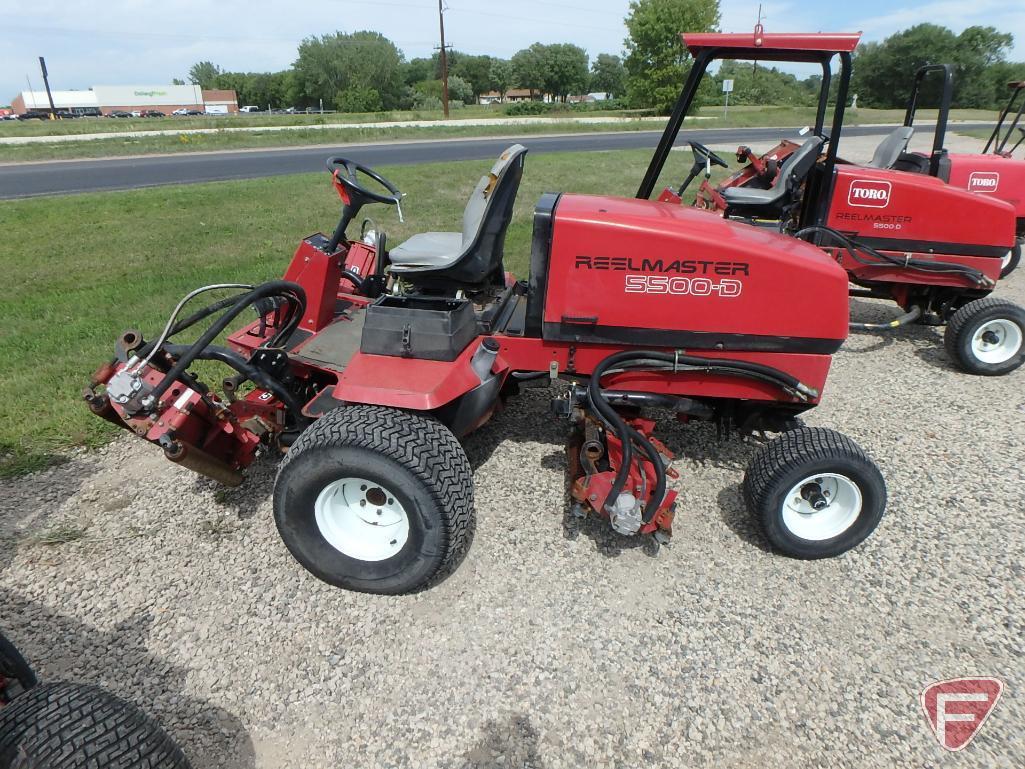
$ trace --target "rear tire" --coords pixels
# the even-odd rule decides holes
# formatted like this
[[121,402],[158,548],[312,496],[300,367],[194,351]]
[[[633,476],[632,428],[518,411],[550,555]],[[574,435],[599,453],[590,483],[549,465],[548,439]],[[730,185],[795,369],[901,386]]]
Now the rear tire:
[[189,769],[188,761],[169,735],[154,721],[134,705],[95,686],[59,682],[40,684],[18,697],[14,703],[0,710],[0,769],[90,769],[94,767],[115,767],[119,769]]
[[303,432],[288,453],[275,480],[273,516],[288,551],[308,570],[324,582],[351,590],[387,594],[402,594],[426,587],[437,576],[450,570],[468,547],[473,524],[473,494],[471,466],[460,443],[443,424],[421,415],[378,406],[358,405],[339,408],[325,415]]
[[1020,262],[1022,249],[1023,240],[1019,239],[1014,246],[1003,259],[1000,276],[1002,280],[1011,274],[1018,266]]
[[0,633],[0,707],[22,692],[36,686],[38,682],[33,670],[13,644],[4,636]]
[[884,480],[878,468],[859,446],[842,434],[829,429],[804,427],[783,434],[762,447],[749,464],[743,484],[744,497],[748,507],[758,520],[766,536],[775,549],[787,555],[802,559],[816,559],[838,555],[860,544],[877,526],[885,509],[887,494]]
[[956,311],[951,318],[945,331],[944,341],[949,356],[955,364],[968,373],[991,376],[1006,374],[1020,367],[1025,360],[1025,310],[1009,301],[994,297],[985,297],[968,303]]

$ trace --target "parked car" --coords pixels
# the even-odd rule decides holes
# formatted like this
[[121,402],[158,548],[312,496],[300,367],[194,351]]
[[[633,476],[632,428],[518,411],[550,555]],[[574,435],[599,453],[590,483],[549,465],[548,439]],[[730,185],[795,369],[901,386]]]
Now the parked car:
[[251,105],[247,105],[249,106],[244,106],[239,108],[239,112],[244,113],[255,113],[261,111],[259,106]]
[[132,118],[132,113],[122,110],[113,110],[107,114],[107,117],[114,118]]
[[146,118],[161,118],[166,117],[166,113],[158,110],[142,110],[139,116]]
[[49,114],[47,111],[39,110],[29,110],[17,116],[19,120],[28,120],[32,119],[45,120],[49,118]]

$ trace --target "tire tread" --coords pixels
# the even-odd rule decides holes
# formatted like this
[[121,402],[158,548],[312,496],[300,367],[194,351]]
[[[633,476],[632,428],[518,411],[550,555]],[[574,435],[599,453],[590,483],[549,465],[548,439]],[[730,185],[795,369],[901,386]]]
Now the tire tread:
[[278,470],[278,478],[298,456],[320,448],[343,445],[353,446],[381,453],[409,470],[423,482],[434,498],[443,519],[444,553],[435,572],[425,582],[424,586],[432,584],[447,573],[458,560],[468,545],[473,528],[474,510],[472,471],[464,449],[451,431],[441,423],[423,414],[374,405],[353,405],[338,408],[323,416],[301,434],[289,450]]

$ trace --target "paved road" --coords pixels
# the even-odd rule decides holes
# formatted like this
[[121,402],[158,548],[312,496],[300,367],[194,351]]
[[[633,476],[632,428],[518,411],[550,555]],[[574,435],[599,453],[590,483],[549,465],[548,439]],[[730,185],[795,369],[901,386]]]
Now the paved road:
[[[323,169],[325,158],[337,150],[370,165],[392,165],[494,158],[512,141],[508,138],[492,138],[353,144],[335,149],[322,146],[253,151],[218,152],[127,158],[0,165],[0,200],[93,191],[118,190],[154,186],[251,178],[319,171]],[[661,131],[637,131],[547,136],[520,136],[515,139],[528,147],[532,153],[654,148]],[[691,139],[705,143],[751,143],[759,146],[796,133],[794,128],[749,128],[745,129],[695,129],[682,132],[678,143]],[[844,136],[884,135],[889,128],[875,126],[845,128]]]

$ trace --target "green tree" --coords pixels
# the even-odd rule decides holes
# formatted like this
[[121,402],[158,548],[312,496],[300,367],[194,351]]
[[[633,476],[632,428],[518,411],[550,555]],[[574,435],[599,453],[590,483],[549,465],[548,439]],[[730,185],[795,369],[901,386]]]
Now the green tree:
[[428,58],[412,58],[403,68],[403,78],[406,85],[412,86],[419,82],[434,79],[434,64],[432,59]]
[[491,75],[492,57],[485,55],[476,56],[472,55],[462,55],[457,58],[456,63],[450,69],[450,73],[459,77],[469,84],[475,101],[479,100],[480,96],[491,89]]
[[[914,72],[925,64],[952,64],[954,71],[953,105],[963,107],[995,107],[991,71],[1002,62],[1013,41],[1012,36],[990,27],[971,26],[958,35],[944,27],[932,24],[919,24],[890,36],[881,42],[874,42],[860,45],[855,56],[852,91],[859,95],[859,103],[872,107],[893,108],[903,107],[908,97]],[[924,106],[935,106],[939,101],[941,81],[939,77],[930,77],[923,85],[919,103]]]
[[597,56],[591,65],[591,72],[590,91],[604,93],[606,98],[621,97],[625,90],[626,70],[620,57],[612,54],[602,53]]
[[816,103],[818,88],[821,84],[821,76],[812,76],[817,79],[809,83],[799,80],[796,76],[762,64],[754,68],[751,62],[734,61],[730,60],[722,63],[714,78],[717,93],[721,95],[723,79],[730,79],[734,80],[734,88],[730,96],[730,103],[739,105],[812,106]]
[[667,112],[678,97],[688,70],[689,55],[680,38],[680,32],[714,31],[718,28],[720,17],[718,0],[632,0],[626,23],[629,35],[625,42],[628,99],[637,107],[653,107],[662,112]]
[[339,111],[357,113],[382,111],[383,107],[381,96],[377,90],[371,87],[362,85],[354,85],[339,93],[335,99],[336,106]]
[[520,50],[512,56],[511,63],[513,81],[516,86],[529,90],[532,99],[544,93],[546,80],[545,65],[545,46],[539,43],[535,43],[528,48]]
[[507,60],[495,58],[492,62],[490,74],[489,88],[497,92],[503,101],[506,94],[513,82],[513,70],[511,62]]
[[172,85],[179,86],[186,85],[186,84],[185,80],[178,78],[173,78],[172,81]]
[[542,58],[544,66],[544,90],[555,99],[560,99],[565,102],[568,95],[586,92],[589,82],[588,58],[585,50],[575,45],[562,43],[544,46]]
[[221,69],[216,65],[209,61],[201,61],[194,64],[190,69],[188,73],[189,82],[205,89],[210,89],[214,87],[217,76],[221,74]]
[[340,109],[344,93],[353,92],[343,100],[348,107],[358,103],[365,104],[371,90],[376,92],[380,100],[380,109],[395,109],[403,98],[403,56],[397,47],[380,33],[369,31],[360,31],[350,34],[337,32],[333,34],[307,38],[299,45],[298,56],[293,68],[297,89],[301,96],[315,103],[320,99]]

